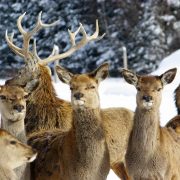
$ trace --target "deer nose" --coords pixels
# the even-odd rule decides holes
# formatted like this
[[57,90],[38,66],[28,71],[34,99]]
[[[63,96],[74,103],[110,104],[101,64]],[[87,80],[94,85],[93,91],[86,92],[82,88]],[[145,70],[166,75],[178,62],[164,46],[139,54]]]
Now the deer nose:
[[82,93],[78,92],[79,93],[75,93],[74,96],[76,99],[76,100],[80,100],[80,97],[81,99],[84,95]]
[[24,108],[24,106],[22,105],[15,105],[14,104],[13,109],[19,111],[17,112],[21,112]]
[[148,96],[146,95],[141,98],[147,102],[151,101],[152,100],[152,96]]

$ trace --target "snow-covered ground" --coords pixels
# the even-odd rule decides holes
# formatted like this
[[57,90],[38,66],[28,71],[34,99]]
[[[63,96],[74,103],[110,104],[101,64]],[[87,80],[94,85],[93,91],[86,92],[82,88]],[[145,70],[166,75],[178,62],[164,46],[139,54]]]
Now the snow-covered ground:
[[[102,108],[111,107],[124,107],[128,108],[132,110],[135,110],[136,105],[135,94],[136,96],[136,91],[134,87],[135,86],[130,85],[127,83],[121,78],[109,78],[107,79],[101,83],[99,90],[100,91],[101,105]],[[179,69],[180,65],[180,49],[163,60],[159,67],[156,71],[151,74],[154,74],[159,75],[165,71],[171,68],[177,67],[178,71],[175,79],[174,82],[164,88],[162,102],[160,110],[161,116],[161,125],[163,125],[176,114],[176,109],[175,109],[173,93],[175,89],[178,85],[180,82],[180,73]],[[59,82],[55,84],[54,84],[57,91],[59,97],[63,99],[70,100],[70,92],[69,87],[65,84]],[[118,179],[116,175],[111,171],[110,172],[107,179],[110,180],[114,180]],[[0,81],[1,85],[5,81]]]

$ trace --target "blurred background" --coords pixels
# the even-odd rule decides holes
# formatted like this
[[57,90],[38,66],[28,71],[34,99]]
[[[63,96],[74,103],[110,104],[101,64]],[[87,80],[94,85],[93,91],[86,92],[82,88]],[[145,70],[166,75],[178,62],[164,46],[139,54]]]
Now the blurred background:
[[88,34],[95,32],[95,20],[99,18],[100,30],[100,34],[106,33],[106,36],[101,40],[97,42],[92,42],[80,50],[70,57],[60,62],[63,66],[68,68],[73,72],[81,73],[91,71],[104,61],[110,62],[110,74],[113,78],[119,76],[118,68],[123,66],[123,54],[122,47],[125,46],[127,48],[128,68],[140,73],[149,73],[155,70],[158,66],[162,59],[171,53],[180,48],[180,0],[7,0],[0,0],[0,77],[3,78],[8,76],[12,76],[23,63],[23,60],[11,52],[6,43],[5,38],[5,31],[7,28],[9,33],[15,32],[14,42],[20,47],[22,46],[22,37],[17,28],[16,23],[17,18],[26,11],[26,15],[23,21],[23,26],[30,30],[35,24],[38,13],[41,11],[43,12],[42,18],[45,23],[50,23],[60,18],[60,23],[54,27],[42,30],[36,35],[38,52],[39,56],[43,58],[48,56],[51,52],[54,44],[58,45],[61,52],[65,51],[70,47],[69,36],[67,30],[68,28],[74,31],[78,28],[80,21],[84,26]]

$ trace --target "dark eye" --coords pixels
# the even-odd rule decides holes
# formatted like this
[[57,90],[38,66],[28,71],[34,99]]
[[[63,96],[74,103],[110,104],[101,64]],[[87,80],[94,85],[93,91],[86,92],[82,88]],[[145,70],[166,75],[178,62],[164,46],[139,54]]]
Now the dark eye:
[[16,141],[10,141],[10,144],[15,145],[16,143]]
[[140,91],[140,87],[137,87],[137,90]]
[[95,89],[95,86],[91,86],[90,89]]
[[3,100],[7,99],[6,98],[6,96],[2,95],[0,95],[0,99]]
[[71,86],[70,88],[71,92],[73,89]]
[[161,91],[162,88],[158,88],[160,89],[157,89],[157,91]]
[[28,97],[28,95],[26,95],[25,94],[24,99],[27,99]]

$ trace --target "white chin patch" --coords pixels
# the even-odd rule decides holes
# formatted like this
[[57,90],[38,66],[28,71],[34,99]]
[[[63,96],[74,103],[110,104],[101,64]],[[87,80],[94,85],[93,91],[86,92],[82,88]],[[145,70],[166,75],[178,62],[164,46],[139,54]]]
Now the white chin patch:
[[143,105],[144,107],[148,109],[149,109],[153,106],[153,102],[152,101],[150,102],[145,102],[144,100]]
[[79,106],[80,106],[84,105],[84,101],[82,100],[74,100],[74,105]]

